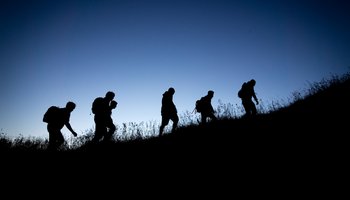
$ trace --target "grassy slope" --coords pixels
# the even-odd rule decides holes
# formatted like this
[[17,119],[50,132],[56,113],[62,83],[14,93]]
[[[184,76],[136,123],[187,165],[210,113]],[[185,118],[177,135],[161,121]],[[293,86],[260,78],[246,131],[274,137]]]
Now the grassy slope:
[[349,120],[348,114],[350,109],[350,79],[340,84],[334,84],[325,89],[318,86],[317,92],[302,99],[283,109],[267,114],[258,116],[254,119],[221,120],[204,126],[190,126],[181,128],[174,134],[167,134],[162,137],[157,137],[144,140],[138,140],[122,143],[114,143],[107,145],[100,145],[96,147],[83,146],[72,155],[89,155],[89,160],[95,158],[101,162],[102,157],[107,157],[108,162],[112,160],[119,161],[118,167],[124,163],[136,163],[132,166],[138,166],[142,168],[149,166],[160,169],[180,165],[180,169],[190,170],[187,166],[195,166],[193,169],[219,170],[215,173],[224,173],[233,172],[248,171],[253,174],[275,173],[279,172],[290,178],[297,177],[306,173],[316,181],[320,178],[327,178],[328,169],[332,169],[334,175],[339,172],[341,168],[345,166],[347,155],[347,141],[346,137]]
[[[201,188],[200,193],[211,191],[215,187],[228,189],[229,195],[237,195],[232,190],[243,190],[243,195],[274,196],[308,196],[313,197],[317,194],[335,197],[346,187],[340,180],[348,169],[347,139],[349,119],[348,115],[350,108],[350,79],[341,84],[335,84],[328,88],[302,99],[283,109],[264,115],[259,115],[254,119],[223,120],[203,126],[190,126],[181,128],[174,134],[169,134],[159,137],[122,143],[103,144],[96,146],[83,145],[78,150],[53,153],[42,151],[27,151],[4,148],[2,152],[0,171],[6,173],[9,180],[38,180],[44,183],[63,179],[73,184],[91,184],[92,188],[98,185],[104,186],[111,184],[116,190],[115,183],[129,186],[137,190],[141,186],[148,185],[152,186],[154,182],[161,184],[172,182],[180,187]],[[6,157],[5,151],[10,152]],[[109,178],[108,182],[101,181]]]
[[[310,94],[287,107],[268,114],[259,115],[253,119],[244,119],[222,120],[203,126],[189,126],[180,128],[176,133],[148,139],[125,142],[113,142],[109,144],[101,144],[96,146],[84,145],[77,149],[59,153],[54,155],[88,155],[94,157],[108,156],[127,159],[138,158],[159,158],[163,159],[182,158],[208,160],[220,157],[228,162],[231,158],[243,160],[257,158],[263,161],[281,159],[302,159],[306,160],[319,159],[324,156],[330,157],[337,157],[344,154],[345,142],[349,120],[348,114],[350,109],[350,78],[343,82],[335,81],[328,88],[320,84],[310,90],[315,94]],[[5,148],[4,152],[15,152],[17,155],[27,151]],[[41,150],[37,154],[52,157],[51,153]]]
[[317,86],[315,94],[310,94],[287,107],[271,113],[262,115],[258,115],[255,119],[243,119],[223,120],[211,123],[205,126],[188,126],[180,129],[174,134],[169,134],[159,138],[151,138],[146,140],[130,142],[129,145],[159,145],[163,147],[168,146],[183,148],[203,148],[218,145],[222,147],[229,146],[242,146],[247,145],[252,146],[256,144],[258,148],[268,145],[288,145],[308,143],[311,147],[317,140],[331,142],[327,139],[333,139],[344,136],[349,122],[348,114],[350,110],[350,79],[342,83],[335,83],[328,87],[323,89],[321,85]]

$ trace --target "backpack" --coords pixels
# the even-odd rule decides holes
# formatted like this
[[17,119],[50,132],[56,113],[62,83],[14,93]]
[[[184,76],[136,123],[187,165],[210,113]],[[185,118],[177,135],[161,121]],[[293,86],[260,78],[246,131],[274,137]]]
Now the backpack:
[[195,104],[195,110],[200,113],[201,111],[202,113],[203,105],[203,98],[202,98],[198,100],[197,100]]
[[57,121],[57,119],[59,115],[59,107],[55,106],[50,106],[52,107],[49,107],[47,111],[45,113],[43,117],[43,122],[50,123]]
[[247,83],[243,83],[241,88],[238,92],[238,96],[239,98],[243,98],[245,96]]
[[92,104],[92,113],[95,114],[101,112],[103,105],[103,98],[101,97],[99,97],[95,99]]

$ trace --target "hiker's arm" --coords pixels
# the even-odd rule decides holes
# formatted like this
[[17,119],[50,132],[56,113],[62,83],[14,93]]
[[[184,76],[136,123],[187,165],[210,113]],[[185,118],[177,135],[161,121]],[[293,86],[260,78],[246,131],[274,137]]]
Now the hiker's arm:
[[256,96],[255,92],[253,92],[253,97],[256,102],[257,106],[259,104],[258,99]]
[[212,105],[210,103],[210,112],[215,113],[215,111]]
[[66,123],[65,124],[65,125],[71,132],[76,138],[77,134],[72,128],[69,122],[68,122]]

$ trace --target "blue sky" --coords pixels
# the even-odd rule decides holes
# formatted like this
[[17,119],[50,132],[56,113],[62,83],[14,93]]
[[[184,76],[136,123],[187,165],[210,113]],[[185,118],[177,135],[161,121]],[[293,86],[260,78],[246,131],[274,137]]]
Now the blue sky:
[[[349,71],[350,61],[350,1],[332,0],[287,0],[283,1],[275,0],[260,1],[256,0],[228,1],[219,0],[205,1],[177,0],[147,1],[127,0],[114,1],[96,0],[68,1],[10,0],[0,2],[0,73],[0,130],[10,136],[32,136],[47,137],[46,124],[42,122],[42,117],[47,108],[52,105],[63,107],[67,101],[73,101],[78,105],[71,115],[71,126],[80,134],[94,126],[93,117],[90,113],[92,101],[99,96],[104,96],[107,91],[114,91],[119,104],[112,117],[116,123],[161,120],[160,111],[162,93],[170,87],[174,87],[176,91],[174,101],[180,114],[186,111],[192,111],[196,100],[211,90],[216,91],[212,102],[215,108],[219,99],[224,103],[241,104],[236,94],[243,82],[253,78],[257,81],[256,90],[258,98],[266,102],[289,98],[294,91],[305,89],[308,83],[317,81],[335,74],[341,75]],[[63,132],[69,135],[69,131],[64,127]]]

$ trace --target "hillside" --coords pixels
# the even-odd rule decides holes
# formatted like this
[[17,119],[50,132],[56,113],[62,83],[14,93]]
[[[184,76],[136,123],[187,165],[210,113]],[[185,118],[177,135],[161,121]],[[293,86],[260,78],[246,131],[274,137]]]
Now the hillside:
[[[350,83],[349,74],[341,78],[335,78],[317,83],[311,86],[307,94],[299,97],[292,103],[288,106],[266,114],[261,114],[251,119],[246,118],[224,119],[210,123],[204,126],[192,125],[181,127],[173,134],[166,134],[161,137],[154,137],[147,139],[138,139],[122,142],[116,141],[106,144],[93,145],[85,144],[80,147],[73,150],[67,150],[63,154],[74,153],[87,153],[120,154],[122,152],[126,153],[145,154],[171,153],[175,152],[178,154],[182,152],[203,155],[210,153],[230,154],[231,152],[254,153],[262,153],[275,154],[318,150],[318,151],[325,150],[326,147],[341,148],[344,141],[349,120],[348,114],[350,110]],[[28,152],[38,152],[41,154],[48,154],[43,150],[38,150],[7,148],[6,143],[2,142],[2,152],[15,152],[19,153]]]
[[[323,188],[327,191],[331,188],[344,188],[342,182],[338,182],[339,178],[343,177],[347,168],[348,148],[347,129],[349,122],[348,114],[350,110],[350,76],[348,75],[343,79],[315,85],[308,94],[288,106],[266,114],[261,114],[252,119],[243,118],[222,120],[203,126],[191,125],[179,128],[174,134],[165,134],[165,136],[121,142],[114,141],[107,144],[92,145],[87,143],[76,149],[57,152],[49,152],[44,149],[36,149],[12,147],[8,147],[6,141],[1,141],[1,171],[12,176],[6,176],[11,180],[60,180],[64,177],[72,178],[76,181],[83,181],[83,184],[91,183],[91,179],[110,179],[109,183],[122,180],[126,183],[133,181],[149,181],[160,180],[165,181],[177,180],[176,183],[187,184],[194,183],[207,186],[227,186],[232,182],[238,183],[244,190],[257,187],[261,194],[278,191],[287,194],[297,194],[302,191],[323,193],[317,190]],[[44,177],[48,170],[52,171],[48,177]],[[334,196],[333,192],[327,194]]]
[[222,120],[203,126],[191,125],[179,128],[176,133],[147,139],[113,143],[94,146],[85,145],[73,152],[78,153],[84,152],[89,154],[118,155],[119,157],[152,158],[173,159],[173,157],[206,160],[222,158],[233,158],[241,160],[252,159],[261,159],[265,162],[269,160],[274,162],[278,159],[300,159],[308,162],[325,159],[335,159],[344,155],[346,146],[345,141],[349,119],[347,115],[350,110],[350,80],[348,76],[313,84],[305,96],[300,97],[288,106],[269,113],[259,115],[252,119],[243,118]]
[[279,135],[281,137],[288,137],[288,135],[302,136],[310,139],[312,135],[325,134],[334,135],[344,133],[349,122],[348,114],[350,110],[350,80],[348,75],[342,78],[336,78],[331,80],[327,80],[313,84],[305,96],[300,96],[298,100],[286,107],[267,114],[259,115],[253,119],[245,119],[245,118],[229,120],[223,120],[212,123],[204,127],[196,126],[191,126],[182,128],[175,134],[143,141],[143,143],[150,143],[155,144],[165,142],[171,144],[187,144],[194,145],[199,143],[195,141],[208,142],[210,143],[214,141],[221,143],[226,143],[228,139],[250,139],[254,135],[259,138]]

